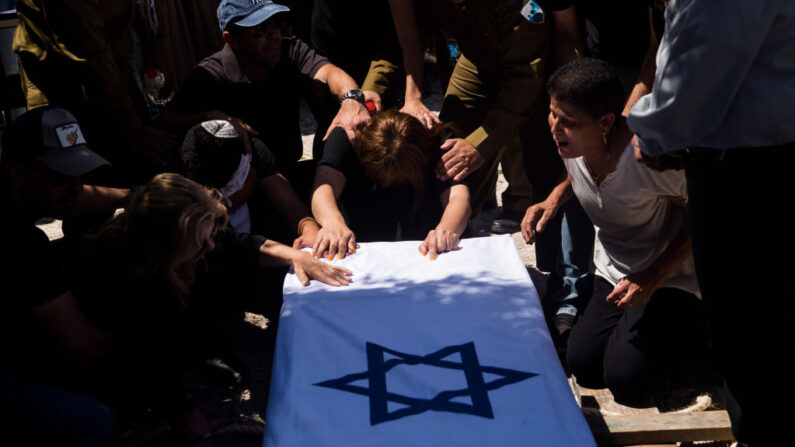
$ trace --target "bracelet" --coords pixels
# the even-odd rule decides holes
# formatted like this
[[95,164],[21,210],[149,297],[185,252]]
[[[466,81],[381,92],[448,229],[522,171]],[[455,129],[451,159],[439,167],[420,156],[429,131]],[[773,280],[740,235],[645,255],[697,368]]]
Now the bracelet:
[[297,234],[300,236],[302,233],[302,229],[305,223],[308,222],[312,222],[319,227],[320,227],[319,223],[312,217],[311,216],[307,216],[307,217],[302,218],[297,225]]

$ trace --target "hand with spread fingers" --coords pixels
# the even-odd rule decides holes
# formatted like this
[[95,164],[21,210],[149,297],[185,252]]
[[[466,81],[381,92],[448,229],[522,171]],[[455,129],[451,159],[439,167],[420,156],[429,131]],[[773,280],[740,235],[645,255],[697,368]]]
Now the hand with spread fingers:
[[323,226],[318,232],[315,241],[312,254],[318,258],[325,257],[331,260],[338,256],[341,259],[348,255],[353,254],[356,249],[355,234],[343,223]]
[[437,255],[443,253],[458,249],[459,236],[457,233],[442,229],[437,228],[430,231],[424,241],[420,244],[419,249],[420,253],[424,256],[427,254],[432,261],[436,259]]
[[410,115],[419,120],[427,129],[431,129],[434,125],[442,123],[441,122],[438,117],[425,106],[420,99],[420,101],[407,101],[404,106],[400,110],[400,112]]
[[339,111],[329,126],[323,141],[326,141],[331,132],[337,127],[342,127],[345,131],[351,143],[355,145],[358,141],[362,129],[370,123],[372,119],[370,114],[366,107],[361,103],[352,99],[347,99],[342,101]]
[[445,151],[438,163],[435,169],[436,176],[441,180],[445,181],[451,178],[455,181],[460,181],[483,165],[485,161],[476,148],[464,139],[456,138],[446,140],[441,146],[441,149]]
[[646,270],[631,274],[621,279],[610,294],[606,297],[606,301],[615,304],[619,308],[626,308],[646,303],[651,297],[661,286],[663,282],[658,276]]
[[347,269],[322,262],[305,252],[302,252],[293,259],[293,268],[298,280],[305,286],[309,285],[311,279],[319,281],[332,286],[344,286],[351,283],[352,272]]
[[557,213],[558,207],[548,200],[533,205],[528,208],[521,223],[521,232],[527,244],[535,244],[537,233],[543,232],[547,224]]

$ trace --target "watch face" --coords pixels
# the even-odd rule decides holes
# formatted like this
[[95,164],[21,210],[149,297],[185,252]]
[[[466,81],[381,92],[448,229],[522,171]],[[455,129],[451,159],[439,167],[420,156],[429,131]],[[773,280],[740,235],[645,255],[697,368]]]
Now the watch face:
[[362,103],[364,103],[364,95],[362,91],[357,89],[353,89],[355,90],[350,90],[347,92],[342,96],[342,100],[348,99],[352,99]]

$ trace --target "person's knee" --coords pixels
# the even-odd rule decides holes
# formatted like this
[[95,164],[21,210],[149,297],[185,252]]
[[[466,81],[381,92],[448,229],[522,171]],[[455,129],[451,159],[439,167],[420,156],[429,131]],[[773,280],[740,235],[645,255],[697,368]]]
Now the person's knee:
[[571,330],[567,346],[566,359],[568,369],[572,375],[576,377],[577,383],[585,387],[597,389],[605,386],[603,378],[603,360],[604,352],[598,349],[594,349],[593,343],[589,343],[589,338],[576,324]]
[[609,367],[606,367],[604,373],[604,381],[606,386],[611,392],[616,402],[626,406],[637,407],[647,407],[653,405],[654,382],[650,371],[634,362],[627,359],[623,361],[612,362]]

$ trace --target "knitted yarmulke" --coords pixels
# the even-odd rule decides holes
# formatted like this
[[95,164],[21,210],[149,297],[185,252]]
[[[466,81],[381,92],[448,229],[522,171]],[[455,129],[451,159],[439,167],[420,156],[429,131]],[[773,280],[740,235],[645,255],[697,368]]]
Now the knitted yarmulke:
[[193,127],[187,132],[181,148],[181,156],[185,166],[186,176],[203,185],[220,189],[229,181],[239,165],[241,157],[245,151],[237,132],[232,124],[224,120],[216,120],[200,123]]

